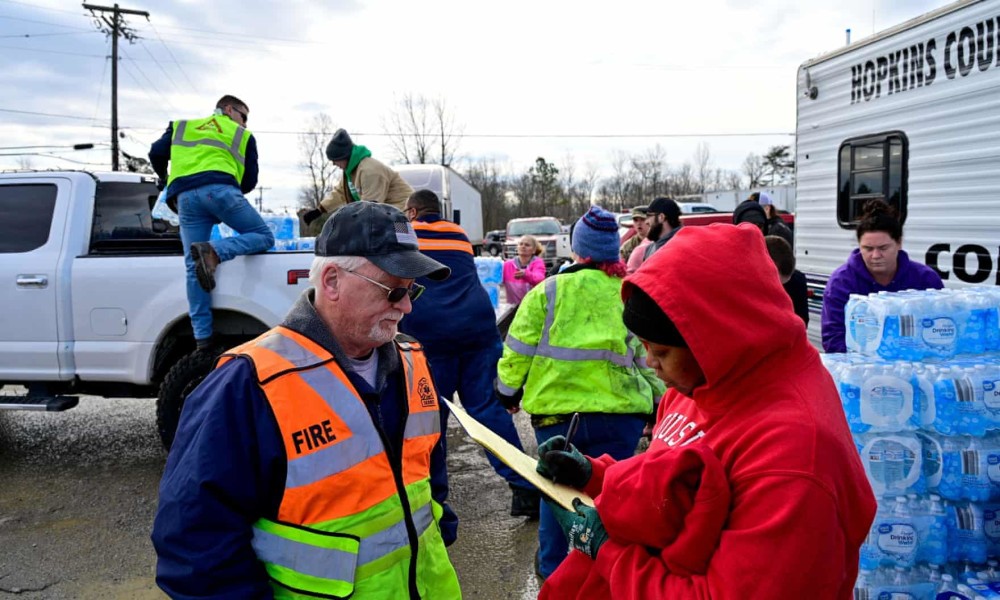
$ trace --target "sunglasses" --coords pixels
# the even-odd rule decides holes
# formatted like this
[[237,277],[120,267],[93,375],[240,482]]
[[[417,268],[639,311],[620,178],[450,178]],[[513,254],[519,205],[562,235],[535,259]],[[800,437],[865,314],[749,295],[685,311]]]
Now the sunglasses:
[[409,288],[405,287],[400,287],[392,288],[370,278],[350,270],[345,271],[369,282],[387,291],[387,300],[391,303],[396,303],[401,301],[404,297],[408,295],[411,302],[416,301],[421,295],[425,289],[425,287],[414,282]]
[[231,107],[233,111],[240,115],[242,118],[244,126],[248,121],[248,113],[245,113],[234,107]]

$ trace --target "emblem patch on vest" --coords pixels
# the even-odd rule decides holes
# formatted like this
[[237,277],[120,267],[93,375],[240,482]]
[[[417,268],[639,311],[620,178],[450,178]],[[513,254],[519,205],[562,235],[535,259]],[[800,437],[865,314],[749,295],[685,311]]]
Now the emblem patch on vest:
[[221,134],[222,130],[221,126],[217,123],[214,117],[202,125],[195,128],[197,130],[214,130]]
[[420,399],[421,406],[426,407],[430,407],[435,405],[435,399],[429,381],[426,377],[422,377],[417,384],[417,389]]

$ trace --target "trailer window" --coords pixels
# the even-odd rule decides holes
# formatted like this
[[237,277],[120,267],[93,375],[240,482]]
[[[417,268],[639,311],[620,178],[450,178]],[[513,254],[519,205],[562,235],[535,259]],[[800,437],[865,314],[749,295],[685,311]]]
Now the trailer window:
[[838,191],[837,214],[841,227],[854,228],[860,219],[865,202],[871,199],[882,199],[897,209],[901,222],[905,221],[906,210],[907,139],[901,131],[846,140],[840,147],[838,166]]

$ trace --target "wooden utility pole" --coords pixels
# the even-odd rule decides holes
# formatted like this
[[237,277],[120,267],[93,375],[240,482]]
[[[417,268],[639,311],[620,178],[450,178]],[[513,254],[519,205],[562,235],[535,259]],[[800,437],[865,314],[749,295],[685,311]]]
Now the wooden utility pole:
[[[126,14],[143,16],[149,19],[149,12],[120,8],[117,3],[112,7],[101,6],[84,3],[82,6],[93,14],[98,28],[111,37],[112,42],[111,127],[112,171],[119,171],[119,152],[118,129],[117,92],[118,38],[123,37],[130,42],[134,42],[137,36],[127,25],[121,15]],[[102,13],[112,13],[111,20]]]
[[258,185],[257,189],[258,191],[258,201],[257,199],[258,212],[263,212],[262,199],[263,191],[271,189],[270,187],[266,187]]

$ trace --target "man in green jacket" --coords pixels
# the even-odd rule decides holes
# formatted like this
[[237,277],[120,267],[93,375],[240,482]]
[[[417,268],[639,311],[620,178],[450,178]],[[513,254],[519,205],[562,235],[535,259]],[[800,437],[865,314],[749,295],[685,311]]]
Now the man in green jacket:
[[[566,435],[572,413],[580,413],[580,425],[572,441],[585,455],[596,456],[606,453],[620,460],[632,455],[655,400],[665,392],[665,386],[646,365],[644,347],[622,324],[621,284],[626,270],[619,256],[618,226],[614,214],[595,206],[575,224],[571,246],[578,262],[532,289],[524,298],[510,328],[498,369],[496,389],[500,401],[512,413],[523,407],[530,415],[539,445],[554,435]],[[548,577],[567,555],[567,539],[548,506],[542,502],[539,527],[538,575]]]

